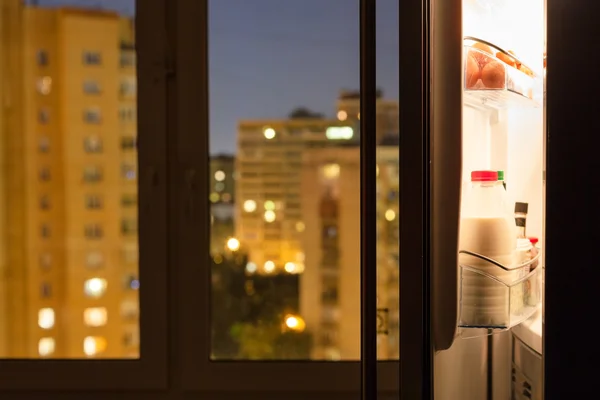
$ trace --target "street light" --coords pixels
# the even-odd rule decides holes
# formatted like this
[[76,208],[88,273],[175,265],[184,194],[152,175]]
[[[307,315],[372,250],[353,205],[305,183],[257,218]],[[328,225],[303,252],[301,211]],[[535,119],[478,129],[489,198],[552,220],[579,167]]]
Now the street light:
[[227,249],[233,252],[238,251],[240,247],[240,243],[238,239],[232,237],[228,239],[226,245]]
[[285,316],[284,322],[286,330],[294,331],[299,333],[304,331],[306,327],[305,321],[299,316],[290,314],[289,314]]

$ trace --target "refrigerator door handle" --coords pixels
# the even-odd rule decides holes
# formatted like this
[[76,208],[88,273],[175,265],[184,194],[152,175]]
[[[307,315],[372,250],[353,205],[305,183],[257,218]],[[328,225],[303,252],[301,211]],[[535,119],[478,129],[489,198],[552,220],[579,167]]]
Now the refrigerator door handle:
[[430,172],[430,199],[431,287],[431,322],[434,351],[450,349],[455,337],[458,319],[458,242],[460,215],[462,163],[463,49],[462,20],[462,0],[438,0],[432,1],[431,16],[431,103]]

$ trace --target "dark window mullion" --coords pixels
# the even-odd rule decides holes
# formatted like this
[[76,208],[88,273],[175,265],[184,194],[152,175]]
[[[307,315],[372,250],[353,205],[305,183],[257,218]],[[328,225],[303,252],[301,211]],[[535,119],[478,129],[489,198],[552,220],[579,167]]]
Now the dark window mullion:
[[376,130],[376,105],[377,95],[376,72],[376,0],[360,0],[360,132],[361,206],[360,225],[361,264],[360,268],[361,324],[361,395],[363,400],[377,398],[377,261],[377,231],[376,218],[371,217],[376,214],[376,149],[377,145]]

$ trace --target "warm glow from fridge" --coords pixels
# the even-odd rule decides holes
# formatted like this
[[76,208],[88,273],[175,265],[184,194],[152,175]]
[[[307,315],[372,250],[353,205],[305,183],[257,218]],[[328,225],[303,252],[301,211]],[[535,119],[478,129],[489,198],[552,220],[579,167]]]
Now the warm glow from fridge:
[[523,62],[527,63],[535,72],[543,76],[543,57],[545,42],[544,27],[545,23],[544,0],[463,0],[463,34],[487,40],[506,50],[513,50]]

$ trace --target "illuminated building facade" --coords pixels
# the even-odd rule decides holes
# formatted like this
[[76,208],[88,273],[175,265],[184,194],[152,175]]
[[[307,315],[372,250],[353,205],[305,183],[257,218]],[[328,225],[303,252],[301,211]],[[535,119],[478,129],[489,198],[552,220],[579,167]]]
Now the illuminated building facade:
[[53,357],[74,358],[97,357],[137,357],[139,353],[137,209],[136,83],[133,21],[111,12],[68,8],[46,9],[16,5],[11,20],[11,48],[7,54],[4,46],[0,54],[12,61],[2,63],[11,73],[11,88],[3,93],[5,104],[10,110],[10,123],[2,127],[2,145],[7,149],[2,178],[6,227],[2,228],[3,263],[2,286],[3,322],[0,337],[2,357]]
[[[300,280],[300,313],[314,336],[313,358],[332,360],[360,359],[360,228],[360,152],[358,146],[308,150],[305,154],[302,178],[301,204],[305,230],[302,236],[302,248],[306,249],[305,268]],[[399,249],[398,190],[398,135],[383,137],[378,148],[377,189],[377,215],[378,243],[377,273],[378,277],[378,305],[382,320],[381,333],[378,338],[378,354],[380,359],[394,359],[398,357],[399,334],[398,307],[398,253]]]

